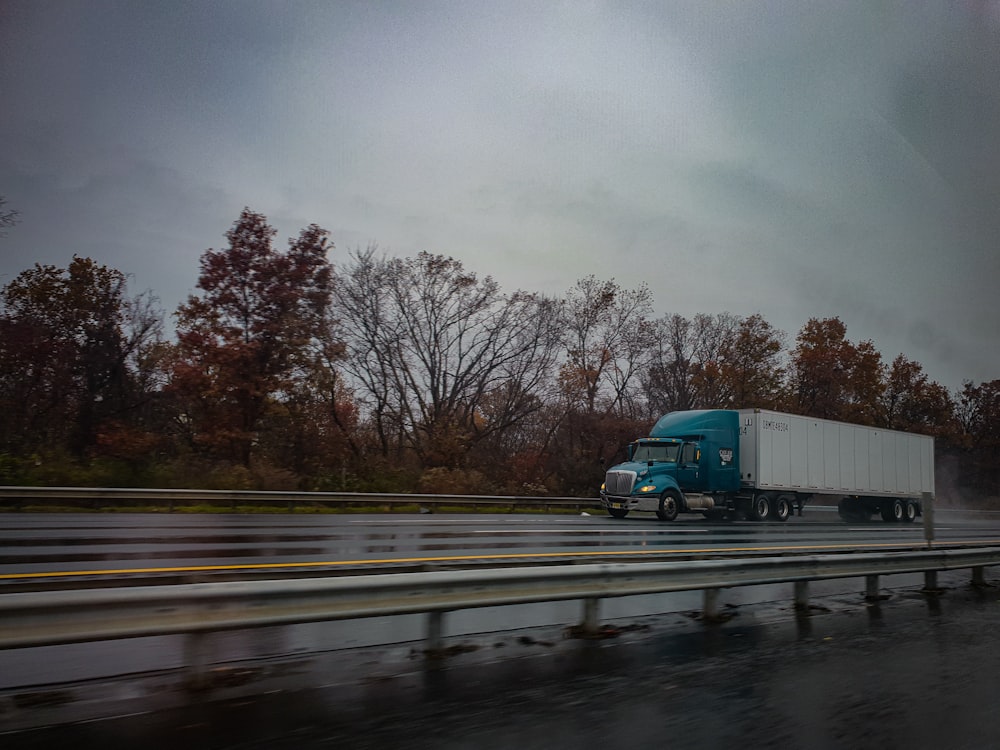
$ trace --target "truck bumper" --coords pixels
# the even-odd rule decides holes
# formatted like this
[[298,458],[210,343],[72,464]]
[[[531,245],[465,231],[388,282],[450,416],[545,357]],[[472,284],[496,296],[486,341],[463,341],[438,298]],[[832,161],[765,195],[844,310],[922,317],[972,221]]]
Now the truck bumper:
[[601,498],[602,506],[606,509],[615,509],[634,510],[638,508],[639,504],[639,498],[635,497],[612,496],[602,493]]

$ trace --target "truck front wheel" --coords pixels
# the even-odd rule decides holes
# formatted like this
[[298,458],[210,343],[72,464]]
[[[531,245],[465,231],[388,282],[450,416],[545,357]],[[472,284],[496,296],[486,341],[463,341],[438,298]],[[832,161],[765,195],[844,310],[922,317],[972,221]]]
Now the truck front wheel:
[[666,490],[660,498],[659,508],[657,511],[658,518],[663,521],[674,521],[679,513],[680,507],[680,499],[676,492],[672,490]]

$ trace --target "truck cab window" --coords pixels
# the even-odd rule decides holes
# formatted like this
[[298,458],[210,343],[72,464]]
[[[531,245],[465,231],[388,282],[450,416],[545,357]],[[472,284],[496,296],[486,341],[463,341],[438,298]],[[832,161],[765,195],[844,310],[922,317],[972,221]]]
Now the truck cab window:
[[633,461],[640,462],[658,461],[677,462],[678,446],[675,444],[639,444],[636,448],[632,458]]
[[697,462],[697,445],[693,443],[684,443],[681,454],[681,464],[691,464]]

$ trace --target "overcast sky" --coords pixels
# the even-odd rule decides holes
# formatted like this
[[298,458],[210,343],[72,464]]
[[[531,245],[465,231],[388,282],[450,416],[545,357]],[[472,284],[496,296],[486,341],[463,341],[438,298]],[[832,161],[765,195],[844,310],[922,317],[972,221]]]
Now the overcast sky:
[[559,295],[589,273],[632,289],[645,281],[654,294],[656,313],[759,313],[793,339],[808,318],[840,316],[852,341],[871,339],[888,363],[901,351],[947,387],[1000,378],[1000,3],[986,0],[647,2],[478,2],[201,1],[5,0],[0,1],[0,193],[22,218],[0,241],[0,285],[37,262],[65,266],[76,253],[132,275],[131,291],[153,290],[168,313],[195,290],[201,252],[226,246],[224,235],[246,206],[269,217],[281,244],[311,222],[332,231],[334,264],[371,242],[400,257],[424,250],[457,258],[470,270],[496,278],[503,287]]

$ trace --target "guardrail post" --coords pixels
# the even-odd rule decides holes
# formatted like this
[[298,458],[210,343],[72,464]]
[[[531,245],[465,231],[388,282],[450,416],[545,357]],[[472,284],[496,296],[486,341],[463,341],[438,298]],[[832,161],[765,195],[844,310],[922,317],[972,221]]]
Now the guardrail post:
[[924,592],[929,593],[935,593],[939,592],[937,570],[927,570],[925,573],[925,577]]
[[985,587],[986,585],[984,575],[985,566],[977,566],[972,568],[972,579],[971,584],[975,587]]
[[426,650],[430,653],[437,653],[443,648],[443,627],[444,611],[430,611],[427,617],[427,627]]
[[703,620],[709,622],[714,622],[719,620],[719,612],[718,603],[721,589],[715,588],[703,590]]
[[183,643],[184,659],[186,674],[186,683],[188,688],[198,690],[208,687],[208,665],[209,643],[210,634],[205,632],[191,632],[185,635]]
[[600,612],[600,599],[594,598],[588,598],[583,600],[583,610],[581,627],[585,635],[595,635],[598,633]]
[[808,596],[809,581],[794,581],[794,606],[797,611],[808,611],[809,607]]
[[877,601],[879,598],[879,576],[876,574],[866,576],[866,593],[865,597],[867,601]]
[[921,509],[923,517],[924,535],[929,547],[935,539],[934,520],[934,497],[933,493],[926,492],[922,494]]

